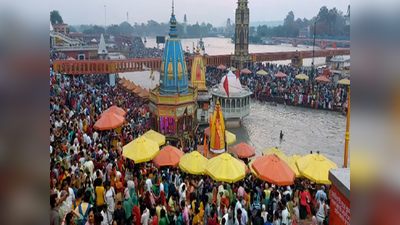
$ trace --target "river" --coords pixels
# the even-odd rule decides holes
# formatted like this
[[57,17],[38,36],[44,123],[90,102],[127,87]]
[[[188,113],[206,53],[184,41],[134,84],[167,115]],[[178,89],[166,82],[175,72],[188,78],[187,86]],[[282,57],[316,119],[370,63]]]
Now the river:
[[[241,127],[227,129],[237,136],[237,143],[246,142],[255,148],[258,156],[266,148],[277,146],[288,155],[298,154],[303,155],[307,154],[311,151],[315,152],[319,151],[334,162],[341,168],[343,162],[345,130],[346,126],[346,118],[337,112],[333,112],[296,107],[279,105],[275,107],[268,104],[262,104],[258,102],[252,102],[250,115],[244,118]],[[229,54],[233,50],[233,46],[228,38],[203,38],[206,48],[206,52],[211,55],[222,54]],[[159,73],[154,71],[155,81],[149,79],[149,70],[144,72],[126,73],[120,75],[146,88],[153,88],[158,83],[159,77]],[[291,45],[249,45],[250,52],[272,52],[302,50],[310,50],[305,46],[292,47]],[[192,42],[198,40],[194,39],[182,39],[182,46],[192,46]],[[155,46],[155,39],[148,38],[146,47]],[[282,129],[284,136],[283,140],[280,144],[279,138],[279,134]],[[320,64],[324,63],[325,58],[321,58]],[[307,65],[307,59],[305,59],[303,64]],[[288,61],[278,63],[290,63]]]

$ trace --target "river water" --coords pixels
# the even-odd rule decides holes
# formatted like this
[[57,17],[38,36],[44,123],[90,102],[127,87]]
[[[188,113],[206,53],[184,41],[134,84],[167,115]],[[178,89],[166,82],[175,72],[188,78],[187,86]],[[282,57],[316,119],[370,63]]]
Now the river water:
[[[275,107],[257,102],[252,102],[250,115],[244,118],[241,127],[227,129],[232,133],[236,134],[237,140],[236,144],[242,142],[246,142],[255,148],[257,155],[261,155],[261,153],[264,149],[277,146],[289,156],[295,154],[303,155],[307,154],[311,151],[315,152],[319,151],[324,155],[341,167],[343,163],[344,145],[346,122],[346,118],[337,112],[333,112],[296,107],[279,105]],[[228,38],[203,38],[207,53],[211,55],[224,54],[230,54],[233,50],[233,46]],[[153,88],[158,83],[159,77],[159,73],[154,71],[155,81],[149,79],[150,71],[142,71],[144,72],[127,73],[119,74],[124,77],[146,88]],[[292,47],[291,45],[276,45],[272,46],[264,45],[249,45],[250,52],[275,52],[300,50],[311,50],[305,46]],[[192,43],[195,39],[182,39],[182,45],[185,49],[187,45],[191,49]],[[147,47],[155,46],[155,39],[147,39]],[[325,57],[321,59],[315,60],[316,64],[324,64]],[[284,136],[282,143],[279,140],[279,134],[282,129]],[[305,59],[304,65],[311,64],[311,60]],[[281,64],[290,62],[276,62]]]

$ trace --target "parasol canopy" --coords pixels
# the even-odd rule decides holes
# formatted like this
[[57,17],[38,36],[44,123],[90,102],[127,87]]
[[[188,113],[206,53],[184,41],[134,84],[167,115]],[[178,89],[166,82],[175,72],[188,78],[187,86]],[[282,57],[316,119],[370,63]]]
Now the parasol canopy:
[[158,168],[162,167],[163,166],[168,166],[177,167],[180,161],[180,158],[185,154],[177,148],[169,145],[164,147],[163,147],[157,155],[153,160],[153,164]]
[[110,107],[101,114],[104,115],[108,113],[113,113],[119,115],[123,117],[125,117],[127,113],[125,110],[114,105]]
[[138,94],[142,92],[143,90],[140,86],[139,84],[132,92],[136,94]]
[[252,72],[247,68],[242,69],[240,72],[246,74],[251,74]]
[[297,178],[298,177],[302,177],[298,168],[296,164],[296,160],[302,157],[299,155],[294,155],[292,156],[287,158],[286,162],[293,171],[295,172]]
[[339,80],[338,83],[344,85],[350,85],[350,80],[348,78],[344,78],[344,79]]
[[125,82],[124,83],[122,86],[126,88],[130,85],[132,84],[132,82],[128,80]]
[[233,147],[236,154],[239,158],[249,158],[255,156],[255,149],[246,143],[244,142],[242,142],[234,146]]
[[119,82],[120,86],[121,85],[127,81],[124,76]]
[[137,164],[137,163],[141,163],[149,161],[153,159],[159,152],[159,148],[158,143],[154,141],[147,138],[143,136],[138,137],[138,138],[124,146],[123,147],[123,156],[132,160]]
[[268,74],[265,70],[262,69],[256,72],[257,75],[261,75],[264,76]]
[[[236,135],[226,130],[225,129],[225,133],[227,145],[231,145],[235,143],[236,141]],[[206,136],[210,136],[211,131],[210,128],[211,127],[207,127],[204,131],[204,132]]]
[[125,120],[125,118],[121,116],[114,113],[105,113],[107,114],[102,114],[100,119],[94,124],[93,128],[97,130],[108,130],[116,128],[122,126]]
[[197,151],[192,151],[191,153],[183,155],[180,159],[179,165],[180,169],[187,173],[191,174],[200,175],[205,173],[206,165],[207,165],[208,159],[202,155]]
[[233,72],[235,72],[237,69],[236,68],[231,66],[232,67],[230,67],[227,69]]
[[132,91],[137,87],[133,82],[125,88],[128,89],[126,90]]
[[149,93],[146,89],[142,89],[144,90],[139,94],[139,97],[144,98],[149,97]]
[[338,168],[336,164],[322,155],[318,153],[313,153],[315,154],[309,154],[301,158],[296,160],[296,164],[300,172],[300,174],[309,179],[317,183],[327,184],[331,184],[331,183],[328,178],[330,169],[336,169]]
[[307,80],[310,78],[305,74],[299,74],[295,76],[296,79],[303,80]]
[[281,72],[280,72],[276,74],[275,73],[274,77],[279,78],[286,78],[287,76],[287,75]]
[[274,154],[276,155],[283,160],[287,160],[288,157],[287,156],[285,153],[276,147],[272,147],[272,148],[265,149],[262,153],[264,155]]
[[224,65],[222,64],[218,66],[217,69],[222,70],[226,70],[227,67]]
[[252,159],[249,163],[248,166],[252,174],[259,179],[260,178],[258,174],[256,172],[253,167],[253,164],[256,159]]
[[323,82],[330,83],[331,82],[327,77],[322,75],[323,76],[320,76],[316,78],[314,79],[319,82]]
[[146,132],[143,136],[158,143],[159,146],[161,146],[165,144],[165,139],[166,137],[164,135],[153,130],[150,130]]
[[294,184],[295,172],[287,165],[285,161],[282,160],[275,155],[271,154],[266,156],[260,156],[253,162],[252,167],[262,180],[281,186]]
[[212,179],[218,181],[222,181],[230,183],[236,182],[244,178],[246,174],[245,171],[245,164],[241,162],[227,153],[224,153],[220,155],[213,158],[208,161],[205,171]]

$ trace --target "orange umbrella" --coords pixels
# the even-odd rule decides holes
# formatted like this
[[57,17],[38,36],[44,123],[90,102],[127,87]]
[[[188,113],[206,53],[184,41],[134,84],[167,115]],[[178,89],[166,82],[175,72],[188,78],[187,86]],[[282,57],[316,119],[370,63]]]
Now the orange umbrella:
[[330,83],[331,82],[327,77],[322,75],[323,76],[320,76],[314,79],[317,80],[315,81]]
[[101,130],[108,130],[113,129],[119,127],[124,123],[125,119],[125,118],[121,116],[114,113],[105,113],[107,114],[102,114],[101,118],[93,125],[94,129]]
[[109,113],[113,113],[121,116],[124,117],[126,116],[127,112],[123,109],[116,106],[112,106],[110,107],[102,113],[103,115]]
[[217,69],[222,70],[226,70],[227,67],[224,65],[222,64],[218,66]]
[[252,72],[247,68],[245,68],[241,70],[241,73],[247,74],[251,74]]
[[252,166],[255,171],[262,180],[281,186],[294,184],[295,176],[295,172],[287,165],[285,161],[282,160],[273,154],[269,154],[271,155],[257,157]]
[[127,80],[123,77],[119,82],[120,85],[121,83],[121,85],[125,83],[126,81]]
[[279,78],[286,78],[287,76],[287,75],[281,72],[280,72],[276,74],[275,73],[274,77]]
[[153,164],[158,168],[160,168],[162,166],[170,166],[177,167],[179,164],[181,156],[185,155],[183,154],[185,153],[181,151],[177,148],[169,145],[162,148],[158,155],[153,159]]
[[238,144],[233,147],[236,154],[239,158],[249,158],[255,156],[255,149],[251,147],[251,146],[246,143],[243,142]]

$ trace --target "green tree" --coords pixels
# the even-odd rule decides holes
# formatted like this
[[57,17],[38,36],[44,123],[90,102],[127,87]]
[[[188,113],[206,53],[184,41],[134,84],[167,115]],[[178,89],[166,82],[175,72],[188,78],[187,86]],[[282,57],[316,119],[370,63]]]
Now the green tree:
[[121,35],[130,36],[133,34],[134,30],[134,29],[131,24],[125,21],[123,22],[119,25],[119,30]]
[[50,12],[50,20],[52,24],[63,24],[63,20],[58,10],[54,10]]
[[119,35],[120,33],[120,27],[118,25],[114,24],[113,24],[109,26],[108,26],[106,30],[107,34],[115,35]]

